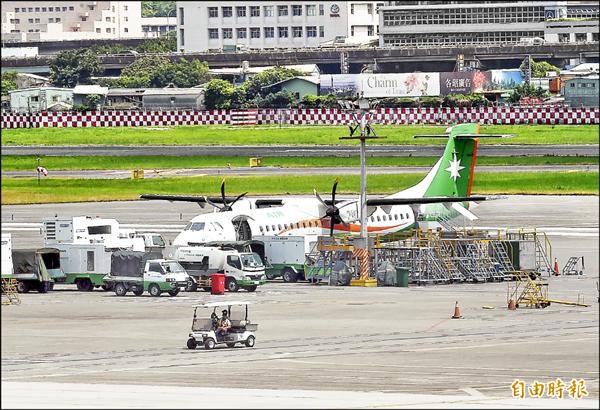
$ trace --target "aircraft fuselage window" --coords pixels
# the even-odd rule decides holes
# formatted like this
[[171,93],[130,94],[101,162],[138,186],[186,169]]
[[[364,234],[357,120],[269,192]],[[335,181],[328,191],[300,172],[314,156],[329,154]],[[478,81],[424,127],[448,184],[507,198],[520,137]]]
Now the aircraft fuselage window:
[[380,222],[380,218],[381,217],[377,216],[377,222]]
[[285,222],[284,225],[284,229],[286,229],[287,231],[288,227],[288,226]]
[[398,220],[398,215],[396,214],[394,214],[394,220]]
[[383,221],[386,221],[387,219],[386,215],[383,215],[382,217]]
[[282,228],[281,224],[278,224],[278,230],[282,230]]
[[264,230],[263,226],[259,226],[259,229],[262,233]]
[[410,214],[406,213],[406,219],[409,219],[409,215]]
[[271,231],[270,230],[269,226],[267,224],[265,227],[267,232]]
[[271,226],[272,230],[275,231],[276,229],[274,224],[272,225]]

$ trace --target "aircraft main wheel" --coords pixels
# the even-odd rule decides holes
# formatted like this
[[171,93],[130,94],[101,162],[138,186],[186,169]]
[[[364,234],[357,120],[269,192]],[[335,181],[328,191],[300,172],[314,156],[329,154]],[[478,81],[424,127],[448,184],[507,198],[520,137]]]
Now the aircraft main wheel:
[[196,340],[193,338],[189,338],[187,341],[187,348],[191,350],[192,350],[196,349],[197,345]]
[[237,292],[239,289],[239,287],[236,280],[233,278],[227,278],[226,285],[228,291],[233,292]]
[[174,288],[176,289],[169,290],[168,293],[169,295],[174,297],[175,295],[176,297],[180,290],[179,288]]
[[282,275],[284,282],[288,283],[292,283],[297,281],[297,274],[293,269],[289,268],[285,268],[282,272]]
[[204,345],[205,349],[209,350],[214,349],[215,345],[215,340],[211,338],[209,338],[205,340]]
[[162,292],[161,293],[160,287],[156,284],[151,284],[148,289],[148,290],[151,295],[152,296],[156,297],[160,296]]
[[257,285],[254,285],[246,287],[246,290],[249,292],[253,292],[257,289]]
[[255,344],[255,337],[251,335],[246,339],[245,344],[248,347],[253,347]]
[[123,283],[118,283],[114,285],[114,291],[117,296],[125,296],[127,292],[127,289]]
[[107,284],[101,285],[101,288],[105,291],[109,291],[113,290],[114,286],[114,284],[112,283]]
[[134,295],[139,296],[141,296],[143,293],[144,292],[143,288],[135,288],[133,291]]
[[227,347],[231,348],[235,347],[235,343],[227,343]]
[[276,276],[271,272],[266,272],[266,275],[267,279],[272,280],[276,278]]
[[20,293],[28,293],[30,289],[29,283],[21,281],[18,281],[17,286],[17,292]]

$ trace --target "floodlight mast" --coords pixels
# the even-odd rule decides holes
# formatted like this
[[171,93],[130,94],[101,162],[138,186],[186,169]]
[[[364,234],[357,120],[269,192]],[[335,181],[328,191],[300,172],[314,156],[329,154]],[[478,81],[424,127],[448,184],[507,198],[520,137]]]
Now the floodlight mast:
[[[366,160],[366,139],[372,139],[383,138],[377,135],[370,125],[369,113],[371,106],[371,102],[365,98],[358,98],[355,104],[345,101],[340,105],[349,110],[356,124],[355,126],[349,125],[350,135],[345,137],[340,137],[340,139],[360,139],[360,165],[361,169],[360,184],[360,236],[354,242],[354,247],[358,249],[368,249],[367,213],[366,194],[367,187]],[[368,276],[368,272],[361,272],[361,279],[366,279],[365,275]],[[360,135],[353,135],[358,128],[360,131]]]

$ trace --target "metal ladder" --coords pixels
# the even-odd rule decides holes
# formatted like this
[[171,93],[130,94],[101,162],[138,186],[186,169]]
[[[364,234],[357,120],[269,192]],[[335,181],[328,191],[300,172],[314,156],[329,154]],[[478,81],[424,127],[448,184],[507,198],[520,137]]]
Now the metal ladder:
[[21,303],[20,299],[18,295],[17,286],[17,281],[13,278],[1,278],[1,294],[2,298],[1,303],[3,305],[10,305],[12,304],[17,305]]
[[[584,264],[584,256],[576,257],[571,256],[563,268],[562,273],[564,275],[583,275],[585,267]],[[578,269],[579,261],[581,259],[581,269]]]

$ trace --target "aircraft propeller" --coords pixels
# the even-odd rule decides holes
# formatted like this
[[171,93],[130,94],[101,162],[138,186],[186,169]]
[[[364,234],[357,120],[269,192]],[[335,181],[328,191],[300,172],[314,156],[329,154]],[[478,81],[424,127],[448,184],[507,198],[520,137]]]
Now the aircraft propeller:
[[340,212],[340,208],[337,208],[335,198],[338,181],[337,178],[333,185],[331,193],[331,201],[325,202],[314,188],[313,191],[318,200],[326,207],[325,214],[321,219],[325,218],[329,218],[330,224],[330,236],[333,236],[334,226],[336,224],[347,224],[341,217]]
[[240,199],[245,196],[249,192],[245,192],[237,196],[231,203],[227,203],[227,200],[225,194],[225,180],[223,180],[221,184],[221,200],[216,202],[220,202],[224,205],[220,206],[215,202],[215,198],[211,199],[210,197],[205,197],[207,203],[214,207],[218,209],[218,212],[232,211],[232,206]]

